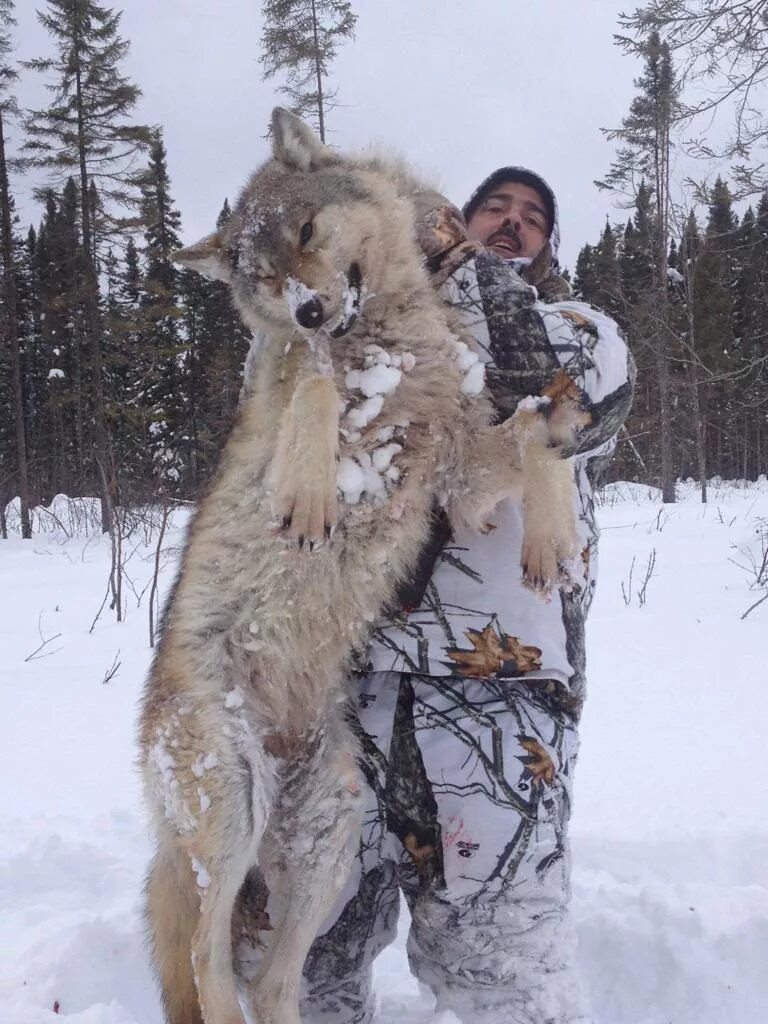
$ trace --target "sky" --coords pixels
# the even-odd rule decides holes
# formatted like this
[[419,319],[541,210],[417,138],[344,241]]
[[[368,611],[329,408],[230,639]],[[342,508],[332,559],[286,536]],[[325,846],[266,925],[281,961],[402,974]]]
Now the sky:
[[[606,172],[615,152],[599,129],[618,126],[631,101],[639,65],[612,44],[619,12],[633,3],[622,0],[539,0],[531,5],[517,0],[358,0],[352,5],[359,16],[355,40],[342,45],[331,73],[340,105],[329,114],[330,142],[341,149],[359,150],[373,143],[401,153],[460,205],[487,173],[504,164],[523,164],[541,173],[553,187],[560,202],[563,262],[572,267],[583,243],[596,241],[606,218],[626,219],[609,195],[599,193],[592,182]],[[263,136],[272,106],[282,101],[275,81],[262,82],[260,65],[261,3],[253,0],[123,0],[122,35],[132,43],[123,68],[143,92],[135,120],[163,126],[173,195],[182,215],[183,241],[190,244],[212,230],[225,196],[232,201],[251,172],[269,155]],[[44,3],[17,2],[17,52],[20,59],[50,55],[52,42],[34,15]],[[15,93],[22,107],[42,106],[47,102],[43,76],[25,71]],[[31,201],[31,182],[13,182],[23,223],[39,221],[40,209]]]

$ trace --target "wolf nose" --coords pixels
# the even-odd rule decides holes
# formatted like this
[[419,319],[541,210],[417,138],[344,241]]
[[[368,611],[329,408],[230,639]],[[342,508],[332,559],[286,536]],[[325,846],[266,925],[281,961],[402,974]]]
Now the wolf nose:
[[323,306],[319,299],[314,298],[297,307],[295,314],[295,318],[299,325],[306,328],[310,328],[318,326],[322,323],[323,315]]

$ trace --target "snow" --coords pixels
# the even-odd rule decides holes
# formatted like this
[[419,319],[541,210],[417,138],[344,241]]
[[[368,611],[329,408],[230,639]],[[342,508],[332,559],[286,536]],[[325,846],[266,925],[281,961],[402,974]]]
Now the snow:
[[291,276],[287,277],[284,289],[284,293],[291,315],[295,316],[296,311],[301,305],[317,300],[317,293],[298,279]]
[[359,430],[363,429],[374,419],[378,416],[382,409],[384,399],[382,394],[375,394],[371,397],[366,399],[357,406],[352,408],[346,413],[345,422],[350,426]]
[[337,486],[342,493],[343,500],[348,504],[353,505],[358,503],[365,485],[365,476],[361,467],[355,460],[347,456],[340,457],[337,475]]
[[456,361],[462,375],[461,392],[468,396],[474,396],[481,393],[485,384],[485,367],[480,360],[479,355],[468,346],[465,342],[454,340],[454,349]]
[[[728,1024],[764,1021],[768,1004],[768,800],[766,649],[768,601],[741,617],[765,592],[756,581],[768,523],[768,481],[747,485],[712,484],[708,506],[699,505],[694,485],[680,484],[680,504],[663,507],[655,490],[627,484],[610,486],[602,496],[601,578],[589,625],[590,691],[583,722],[572,829],[573,903],[582,975],[593,1002],[595,1024]],[[98,506],[86,499],[71,503],[59,495],[49,510],[34,510],[34,540],[0,540],[0,684],[2,688],[0,820],[0,1021],[11,1024],[162,1024],[161,1012],[146,953],[140,910],[143,876],[151,853],[134,760],[137,702],[150,659],[146,606],[154,552],[143,531],[133,532],[126,545],[130,581],[122,624],[106,608],[90,632],[107,584],[110,545],[98,532]],[[376,961],[375,982],[380,1003],[379,1024],[457,1024],[450,1013],[433,1014],[432,1002],[409,975],[404,952],[406,914],[397,941]],[[160,589],[167,594],[182,541],[183,517],[178,515],[166,538]],[[205,772],[213,765],[208,755],[200,763],[199,813],[206,811]],[[171,738],[163,738],[161,761],[172,775]],[[641,600],[647,567],[655,553],[655,564]],[[12,524],[18,523],[18,503],[8,511]],[[204,887],[205,865],[194,866]],[[104,682],[116,658],[119,670]]]

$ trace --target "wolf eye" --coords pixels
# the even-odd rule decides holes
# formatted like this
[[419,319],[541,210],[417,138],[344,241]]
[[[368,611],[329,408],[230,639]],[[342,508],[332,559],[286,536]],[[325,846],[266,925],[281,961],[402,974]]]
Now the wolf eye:
[[305,245],[309,242],[313,234],[313,226],[311,222],[305,222],[300,229],[300,244]]
[[238,269],[240,258],[240,252],[238,246],[232,246],[228,252],[229,260],[231,265],[234,270]]

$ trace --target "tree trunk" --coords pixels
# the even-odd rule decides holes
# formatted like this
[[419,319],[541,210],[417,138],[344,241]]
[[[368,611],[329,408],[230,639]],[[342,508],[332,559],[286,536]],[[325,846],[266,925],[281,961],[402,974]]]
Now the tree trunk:
[[2,114],[0,109],[0,214],[2,222],[2,253],[4,269],[4,294],[6,309],[7,336],[10,349],[16,444],[17,469],[20,505],[21,532],[24,539],[31,539],[31,533],[28,468],[20,353],[18,334],[15,270],[10,204],[10,197],[5,150]]
[[323,102],[322,79],[320,65],[318,26],[315,0],[311,0],[312,4],[312,14],[315,62],[318,102],[318,121],[319,133],[321,141],[325,144],[324,106]]
[[91,218],[84,132],[84,114],[81,75],[79,39],[75,38],[76,57],[75,80],[78,124],[77,124],[81,202],[82,240],[85,255],[86,273],[85,299],[86,303],[86,330],[91,358],[91,378],[94,407],[94,452],[96,463],[96,476],[100,483],[101,497],[101,523],[103,532],[111,532],[113,524],[114,486],[114,477],[106,419],[98,302],[98,274],[92,248]]

